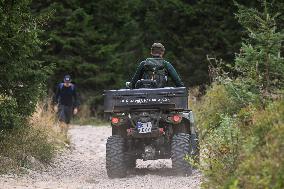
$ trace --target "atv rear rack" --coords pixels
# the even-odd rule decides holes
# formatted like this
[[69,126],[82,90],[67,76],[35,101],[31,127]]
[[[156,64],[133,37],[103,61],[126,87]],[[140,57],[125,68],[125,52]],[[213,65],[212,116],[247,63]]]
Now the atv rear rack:
[[136,89],[130,90],[132,89],[110,90],[104,91],[104,111],[109,113],[114,112],[120,112],[131,111],[137,109],[154,109],[171,110],[175,110],[180,111],[188,109],[188,95],[187,91],[185,87],[180,87],[176,88],[170,87],[165,88],[145,89]]

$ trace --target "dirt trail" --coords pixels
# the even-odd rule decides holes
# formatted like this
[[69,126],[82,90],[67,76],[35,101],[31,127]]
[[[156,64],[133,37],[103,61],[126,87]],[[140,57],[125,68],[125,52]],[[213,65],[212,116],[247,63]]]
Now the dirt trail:
[[169,174],[171,166],[170,160],[149,161],[145,162],[138,160],[138,167],[128,174],[127,178],[117,179],[109,179],[107,176],[105,166],[105,145],[107,137],[111,135],[111,128],[109,127],[76,126],[70,129],[72,150],[66,152],[55,160],[55,163],[44,171],[31,171],[25,176],[4,175],[0,177],[0,188],[6,189],[13,188],[36,188],[53,189],[57,188],[80,189],[121,189],[125,188],[130,189],[137,189],[141,188],[150,189],[179,189],[200,188],[200,183],[201,175],[198,171],[194,171],[190,177],[179,177]]

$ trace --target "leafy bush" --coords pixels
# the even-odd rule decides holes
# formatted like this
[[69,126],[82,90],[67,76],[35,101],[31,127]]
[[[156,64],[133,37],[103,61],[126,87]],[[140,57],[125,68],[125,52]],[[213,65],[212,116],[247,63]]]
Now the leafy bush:
[[236,93],[231,93],[228,86],[221,84],[214,83],[208,90],[205,96],[200,101],[193,105],[193,109],[197,117],[197,121],[199,129],[201,132],[200,138],[201,152],[201,163],[200,167],[207,179],[204,181],[203,186],[209,188],[217,188],[225,184],[228,180],[223,178],[230,178],[235,170],[238,163],[238,157],[240,148],[241,134],[238,126],[239,122],[236,112],[242,110],[243,105],[238,100]]
[[[200,167],[204,174],[206,179],[204,180],[203,187],[210,188],[256,188],[279,188],[283,187],[282,182],[284,176],[283,145],[284,144],[283,137],[284,127],[283,123],[284,117],[284,101],[282,100],[270,103],[264,107],[255,102],[249,103],[245,100],[240,100],[238,97],[243,91],[236,90],[233,94],[231,88],[223,84],[215,84],[208,91],[201,101],[197,103],[193,106],[197,119],[198,126],[201,133],[201,151],[202,157]],[[232,84],[234,87],[234,80]],[[258,95],[251,95],[254,97]]]
[[5,99],[0,97],[0,129],[7,128],[12,128],[16,125],[20,125],[21,123],[21,118],[20,114],[16,112],[17,105],[16,100],[11,98],[9,99]]
[[241,157],[240,164],[236,170],[236,174],[234,182],[237,182],[240,188],[272,188],[279,189],[284,187],[284,158],[284,137],[284,100],[280,100],[282,101],[277,101],[271,104],[264,110],[260,110],[254,113],[253,118],[253,124],[248,128],[246,132],[253,133],[247,138],[246,138],[244,143]]
[[250,38],[243,43],[240,54],[236,55],[235,66],[233,72],[239,74],[233,79],[217,75],[218,79],[207,92],[201,101],[194,106],[202,136],[201,141],[201,145],[203,153],[203,157],[201,166],[205,176],[203,186],[209,188],[228,188],[232,189],[243,188],[284,188],[284,170],[283,147],[284,142],[283,138],[284,128],[283,122],[284,118],[283,83],[283,78],[284,62],[281,53],[283,38],[283,31],[277,29],[275,20],[276,16],[270,16],[268,4],[265,0],[262,2],[263,12],[253,9],[249,9],[239,5],[239,12],[237,15],[238,20],[247,30]]
[[223,114],[227,114],[231,115],[234,114],[234,110],[239,108],[239,104],[234,101],[234,100],[224,85],[215,84],[214,83],[210,89],[209,88],[206,94],[198,104],[194,105],[193,104],[194,109],[198,112],[198,122],[200,126],[201,126],[203,130],[208,130],[213,129],[218,126],[221,120],[221,115]]
[[[222,115],[221,117],[220,124],[217,128],[209,132],[206,137],[202,143],[203,152],[202,157],[203,155],[203,165],[205,165],[205,170],[203,166],[203,172],[206,177],[210,177],[210,183],[207,185],[206,181],[203,185],[209,188],[214,188],[217,186],[223,186],[225,181],[224,178],[229,178],[236,168],[237,164],[238,156],[240,148],[239,141],[240,143],[240,130],[237,126],[235,119],[234,119],[227,115]],[[222,175],[219,174],[222,173]]]
[[[26,118],[28,118],[34,111],[39,98],[43,90],[43,86],[48,69],[44,67],[41,61],[39,61],[35,58],[40,50],[41,42],[38,37],[40,30],[39,28],[40,24],[37,17],[32,16],[29,8],[30,0],[20,0],[16,2],[12,1],[0,1],[0,63],[1,67],[0,72],[0,107],[1,129],[14,125],[19,125],[17,126],[25,125]],[[10,123],[12,119],[15,123]]]

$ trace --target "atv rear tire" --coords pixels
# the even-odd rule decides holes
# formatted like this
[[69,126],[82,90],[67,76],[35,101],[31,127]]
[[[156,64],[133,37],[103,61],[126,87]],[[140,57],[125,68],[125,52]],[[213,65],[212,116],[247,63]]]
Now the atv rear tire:
[[185,156],[190,154],[191,149],[190,136],[189,134],[183,133],[178,133],[173,136],[171,147],[171,151],[172,167],[175,173],[187,176],[191,174],[192,172],[192,167],[188,162],[184,160]]
[[136,166],[136,158],[129,154],[128,156],[127,154],[125,158],[127,159],[125,159],[126,165],[128,169],[134,169]]
[[121,178],[126,176],[126,170],[127,172],[125,161],[125,153],[124,155],[125,147],[125,142],[123,138],[117,135],[113,135],[115,136],[111,136],[107,139],[106,150],[106,163],[107,175],[111,178]]

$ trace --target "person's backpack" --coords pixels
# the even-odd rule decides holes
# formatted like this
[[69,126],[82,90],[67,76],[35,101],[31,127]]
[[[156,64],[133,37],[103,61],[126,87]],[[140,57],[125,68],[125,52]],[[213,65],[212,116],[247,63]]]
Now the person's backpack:
[[157,87],[164,87],[167,82],[167,71],[165,67],[165,64],[163,59],[152,58],[148,58],[144,64],[144,73],[142,78],[145,79],[151,80],[155,80],[157,83]]
[[[64,86],[64,83],[60,83],[59,86],[60,92]],[[71,83],[70,87],[71,85],[71,88],[72,92],[73,92],[75,88],[74,84]]]

